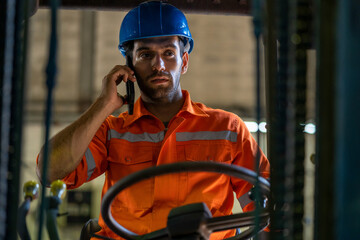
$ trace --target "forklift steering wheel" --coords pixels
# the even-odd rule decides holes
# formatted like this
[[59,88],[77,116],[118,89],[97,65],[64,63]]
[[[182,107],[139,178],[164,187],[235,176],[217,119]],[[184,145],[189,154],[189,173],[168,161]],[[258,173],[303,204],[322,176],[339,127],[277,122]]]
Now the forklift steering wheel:
[[[128,240],[133,240],[144,239],[148,240],[163,239],[170,239],[168,228],[161,229],[144,235],[139,235],[130,231],[119,224],[113,217],[110,208],[112,202],[119,193],[126,188],[140,181],[153,177],[172,173],[187,172],[212,172],[225,174],[229,176],[240,178],[254,185],[260,186],[258,190],[262,196],[268,197],[270,193],[270,185],[268,181],[254,172],[248,169],[234,165],[214,162],[180,162],[178,163],[166,164],[148,168],[134,173],[123,178],[114,184],[106,193],[103,198],[101,209],[101,213],[104,221],[111,230],[120,236]],[[255,210],[251,212],[240,213],[227,216],[208,218],[201,223],[208,233],[242,227],[248,227],[250,228],[235,237],[227,238],[232,240],[239,239],[246,239],[256,234],[268,225],[269,217],[269,212],[266,208],[259,211]],[[255,221],[259,223],[258,227],[253,225]],[[256,216],[255,215],[255,211],[257,211]]]

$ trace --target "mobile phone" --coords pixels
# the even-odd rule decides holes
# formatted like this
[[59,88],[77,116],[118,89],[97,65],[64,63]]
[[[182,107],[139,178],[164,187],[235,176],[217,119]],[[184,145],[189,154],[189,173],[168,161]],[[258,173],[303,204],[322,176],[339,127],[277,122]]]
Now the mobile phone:
[[[134,104],[135,96],[134,86],[134,82],[133,82],[129,80],[126,83],[127,99],[128,107],[128,111],[129,115],[132,115],[133,113]],[[128,55],[126,58],[126,64],[130,69],[134,70],[133,66],[132,65],[131,59]]]

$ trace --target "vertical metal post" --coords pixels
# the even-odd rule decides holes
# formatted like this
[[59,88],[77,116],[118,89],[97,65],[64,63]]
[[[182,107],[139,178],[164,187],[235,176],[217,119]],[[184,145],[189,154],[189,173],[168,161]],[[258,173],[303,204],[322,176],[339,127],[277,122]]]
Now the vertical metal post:
[[315,181],[315,194],[314,239],[319,240],[332,240],[335,238],[334,211],[334,202],[335,194],[334,183],[335,173],[334,169],[335,159],[335,86],[336,61],[335,52],[336,40],[335,42],[336,28],[335,24],[336,18],[337,0],[317,0],[316,3],[316,47],[317,71],[316,84],[316,148]]
[[[285,141],[284,128],[285,112],[281,110],[286,108],[280,106],[285,106],[286,94],[283,78],[278,75],[278,52],[277,37],[279,37],[279,20],[278,16],[279,9],[276,4],[280,1],[274,0],[266,1],[266,14],[265,45],[265,70],[267,113],[267,133],[268,155],[271,165],[271,179],[270,177],[271,186],[270,207],[271,205],[270,226],[270,239],[282,239],[283,232],[278,230],[283,229],[283,212],[282,207],[284,203],[284,174],[280,166],[284,164]],[[280,65],[280,69],[284,71],[284,65]],[[282,41],[281,46],[283,50],[285,46]],[[283,51],[279,55],[284,58]]]
[[[270,201],[272,208],[271,210],[270,239],[275,240],[280,239],[284,239],[284,235],[289,232],[284,233],[286,222],[292,219],[286,218],[287,204],[285,200],[286,186],[285,180],[286,152],[286,144],[287,140],[286,131],[286,121],[287,123],[286,107],[288,99],[286,83],[288,79],[289,57],[288,53],[289,49],[289,42],[288,38],[289,34],[289,4],[288,0],[273,0],[273,6],[269,5],[270,11],[267,19],[271,18],[273,25],[268,22],[268,29],[271,28],[275,29],[274,35],[272,54],[277,54],[268,57],[276,58],[276,62],[272,64],[269,68],[273,67],[276,72],[269,76],[269,80],[273,77],[273,81],[268,81],[270,104],[269,109],[271,114],[269,118],[269,158],[271,162],[271,197]],[[273,12],[273,17],[269,14]]]
[[2,37],[0,39],[0,81],[0,94],[1,98],[0,100],[1,114],[0,135],[1,133],[0,142],[0,223],[0,239],[6,239],[7,215],[7,210],[8,204],[7,200],[8,188],[7,182],[8,178],[9,149],[10,141],[9,142],[10,128],[11,102],[11,97],[12,79],[14,72],[13,64],[14,54],[15,25],[16,3],[17,1],[8,0],[6,1],[2,1],[2,6],[0,9],[0,32]]
[[289,101],[288,109],[289,123],[289,139],[292,139],[288,148],[290,155],[288,160],[292,162],[293,168],[293,192],[292,196],[293,214],[293,234],[291,239],[299,240],[303,238],[303,226],[304,204],[304,190],[305,170],[304,166],[305,154],[305,137],[304,128],[306,121],[306,114],[307,70],[307,50],[311,47],[312,39],[311,35],[313,27],[311,4],[311,0],[293,0],[291,6],[291,24],[290,39],[292,47],[291,56],[293,63],[291,70],[291,77],[288,85]]
[[17,1],[3,1],[0,13],[0,30],[1,34],[0,47],[0,58],[1,118],[1,133],[0,144],[1,148],[0,161],[0,223],[0,239],[16,239],[17,235],[16,229],[17,219],[17,212],[19,197],[19,185],[21,158],[22,115],[23,105],[23,89],[26,53],[26,30],[27,22],[23,20],[27,13],[27,2],[19,0]]
[[8,218],[7,223],[7,230],[6,235],[8,239],[16,239],[17,235],[16,227],[18,214],[16,214],[18,210],[20,182],[20,173],[22,146],[23,110],[24,92],[27,52],[28,18],[29,1],[19,0],[16,5],[15,30],[14,61],[13,65],[14,71],[12,80],[11,105],[10,132],[9,162],[8,167],[8,194],[7,201],[10,203],[7,208],[7,214]]
[[[260,124],[261,114],[261,96],[260,92],[261,86],[261,74],[260,55],[261,57],[260,48],[260,38],[262,35],[263,21],[262,17],[263,9],[263,5],[261,0],[254,0],[252,6],[253,28],[254,32],[255,42],[255,55],[256,72],[255,76],[256,88],[256,120],[258,125]],[[255,228],[255,232],[259,231],[260,226],[259,217],[260,211],[262,207],[261,204],[259,188],[259,179],[257,178],[255,185],[255,218],[254,222]],[[259,176],[260,154],[260,132],[258,129],[257,134],[257,139],[258,147],[255,159],[255,164],[254,169]],[[254,238],[256,240],[260,237],[257,234]]]
[[[286,93],[287,97],[286,108],[286,124],[285,128],[286,132],[285,155],[285,163],[284,167],[285,175],[285,191],[284,195],[286,208],[284,216],[285,216],[284,231],[284,239],[290,240],[294,239],[296,221],[294,217],[295,206],[294,202],[295,198],[295,178],[296,138],[296,106],[296,55],[295,57],[296,48],[291,37],[295,35],[296,3],[297,0],[292,0],[288,1],[287,26],[287,36],[288,46],[287,59],[288,63],[286,83]],[[284,15],[284,12],[279,13]]]
[[309,48],[311,39],[308,31],[310,14],[309,16],[309,0],[304,0],[283,1],[278,0],[275,7],[267,6],[270,11],[275,12],[275,25],[277,31],[275,35],[278,40],[278,69],[275,82],[268,82],[270,87],[275,88],[270,91],[274,96],[272,103],[274,106],[268,107],[272,111],[270,121],[270,150],[272,161],[271,183],[272,185],[271,204],[275,206],[272,212],[271,227],[271,239],[303,239],[303,234],[302,221],[304,205],[303,189],[304,187],[304,155],[305,149],[303,128],[306,118],[306,63],[307,59],[306,50]]
[[266,111],[267,133],[267,142],[268,156],[271,161],[276,159],[275,153],[273,150],[275,149],[273,143],[275,143],[272,138],[273,130],[270,126],[274,125],[276,121],[275,114],[275,100],[276,86],[275,88],[277,73],[277,44],[275,28],[276,24],[275,5],[275,0],[266,1],[265,19],[264,24],[265,24],[264,35],[265,57],[265,72],[266,106]]
[[57,70],[57,52],[58,48],[57,27],[57,10],[60,4],[60,0],[51,0],[51,29],[49,45],[49,55],[48,62],[46,68],[46,72],[47,76],[46,83],[48,91],[46,102],[45,121],[45,133],[44,156],[41,177],[41,181],[43,185],[41,192],[41,202],[39,214],[38,240],[42,240],[42,229],[44,221],[45,216],[44,211],[48,208],[48,204],[45,198],[45,187],[47,184],[47,177],[49,154],[49,144],[50,128],[52,116],[53,91],[56,84]]
[[336,91],[335,97],[336,101],[336,126],[335,133],[336,139],[335,170],[335,187],[336,191],[335,202],[335,217],[336,239],[357,239],[360,235],[360,222],[359,218],[360,210],[360,188],[358,185],[360,181],[360,176],[359,172],[360,166],[359,156],[360,142],[360,126],[359,122],[360,116],[360,69],[359,65],[360,47],[360,5],[358,0],[339,0],[337,11],[337,53],[336,61],[338,68],[335,81],[336,83],[335,87]]

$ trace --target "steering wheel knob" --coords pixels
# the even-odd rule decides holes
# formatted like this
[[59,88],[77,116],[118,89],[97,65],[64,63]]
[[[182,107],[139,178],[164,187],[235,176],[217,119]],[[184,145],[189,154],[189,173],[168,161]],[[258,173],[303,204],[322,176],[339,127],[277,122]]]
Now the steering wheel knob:
[[50,186],[51,187],[50,191],[50,195],[53,196],[58,197],[60,199],[64,197],[65,195],[66,186],[64,182],[60,180],[56,180],[52,182]]
[[36,181],[30,180],[32,181],[27,181],[23,186],[23,191],[24,199],[26,199],[30,198],[31,201],[37,198],[39,193],[39,185]]

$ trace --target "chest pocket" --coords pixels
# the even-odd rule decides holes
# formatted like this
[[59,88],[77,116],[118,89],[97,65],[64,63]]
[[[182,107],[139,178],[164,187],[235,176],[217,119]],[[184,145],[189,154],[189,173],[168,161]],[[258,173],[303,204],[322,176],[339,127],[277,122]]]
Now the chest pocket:
[[131,144],[118,141],[115,141],[109,145],[108,153],[109,153],[108,157],[108,161],[112,164],[120,164],[123,168],[127,168],[127,171],[125,175],[127,175],[135,171],[143,169],[152,165],[153,159],[153,148],[152,146],[136,144]]
[[230,144],[218,142],[214,143],[212,142],[208,142],[206,143],[197,143],[184,145],[183,150],[184,156],[184,160],[189,161],[206,161],[227,162],[227,163],[231,162],[232,158],[231,148]]
[[[153,160],[153,148],[149,146],[129,144],[117,141],[110,144],[109,149],[107,176],[112,185],[114,184],[119,180],[124,177],[135,172],[148,168],[154,165]],[[129,187],[120,193],[114,200],[113,209],[126,209],[130,212],[135,214],[140,209],[146,209],[152,207],[153,197],[153,191],[154,183],[153,179],[148,179],[140,182]]]

